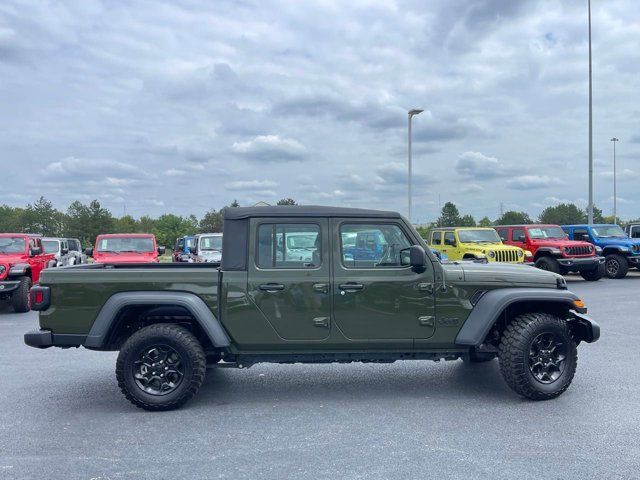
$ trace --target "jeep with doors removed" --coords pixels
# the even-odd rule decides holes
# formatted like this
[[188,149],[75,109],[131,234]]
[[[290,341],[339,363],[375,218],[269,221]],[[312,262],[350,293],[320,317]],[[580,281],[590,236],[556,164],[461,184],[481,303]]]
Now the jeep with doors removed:
[[605,273],[607,277],[617,279],[625,277],[628,271],[629,267],[636,267],[640,268],[640,239],[629,238],[622,228],[614,224],[604,224],[588,225],[584,224],[582,225],[562,225],[563,229],[571,240],[577,240],[591,243],[602,250],[602,254],[605,258]]
[[450,228],[436,228],[431,231],[429,245],[442,253],[446,254],[449,260],[453,261],[462,260],[485,260],[489,262],[522,263],[531,261],[530,253],[520,248],[503,244],[499,236],[493,228],[485,227],[452,227]]
[[519,247],[532,253],[536,267],[545,270],[564,275],[570,272],[578,272],[586,281],[596,281],[603,277],[605,273],[604,258],[599,255],[603,250],[587,242],[569,240],[566,234],[559,225],[526,224],[528,225],[500,226],[494,227],[505,244]]
[[200,263],[212,263],[219,264],[222,258],[223,244],[223,233],[206,233],[196,235],[191,251],[192,256],[195,262]]
[[172,254],[172,262],[192,262],[193,260],[190,254],[192,249],[194,245],[195,237],[193,236],[185,236],[177,238]]
[[[126,264],[77,266],[48,271],[32,294],[33,308],[39,310],[40,329],[25,333],[25,344],[38,348],[83,346],[93,350],[119,351],[115,374],[124,396],[137,406],[149,410],[164,410],[178,407],[195,395],[203,382],[207,366],[245,368],[257,363],[391,362],[403,359],[456,360],[483,362],[498,358],[504,380],[515,392],[530,399],[545,400],[559,396],[569,387],[577,366],[577,344],[599,339],[599,326],[587,316],[583,301],[567,290],[562,276],[521,265],[486,263],[439,263],[409,222],[396,212],[330,207],[298,206],[227,208],[224,213],[224,247],[221,267],[208,263]],[[376,258],[354,259],[345,257],[345,244],[361,232],[379,231],[387,247]],[[316,236],[314,262],[306,262],[290,254],[280,237],[314,231]]]
[[56,261],[56,266],[65,266],[86,263],[86,257],[81,249],[79,240],[75,239],[59,238],[47,237],[42,239],[42,242],[45,253],[53,254]]
[[87,256],[93,257],[94,261],[98,263],[150,263],[159,262],[158,255],[164,255],[165,251],[165,247],[161,246],[158,248],[155,235],[149,234],[103,234],[96,237],[95,248],[89,248],[85,250]]
[[45,253],[43,249],[42,240],[40,236],[21,233],[1,233],[0,238],[0,301],[10,301],[15,312],[22,313],[30,311],[29,293],[31,286],[39,282],[41,272],[46,268],[55,266],[56,262],[53,254]]

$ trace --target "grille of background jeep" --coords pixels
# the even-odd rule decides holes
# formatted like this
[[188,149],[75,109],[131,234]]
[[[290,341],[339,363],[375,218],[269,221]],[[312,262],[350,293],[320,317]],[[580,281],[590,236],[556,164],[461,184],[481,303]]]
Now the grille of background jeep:
[[565,248],[565,253],[567,256],[571,256],[590,255],[593,251],[592,247],[588,246],[571,246]]
[[516,250],[501,250],[496,252],[495,261],[500,262],[519,262],[518,251]]

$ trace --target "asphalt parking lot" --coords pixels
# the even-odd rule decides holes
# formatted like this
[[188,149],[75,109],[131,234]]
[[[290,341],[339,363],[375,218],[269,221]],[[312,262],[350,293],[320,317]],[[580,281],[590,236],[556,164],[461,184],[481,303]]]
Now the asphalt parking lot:
[[151,414],[134,408],[119,392],[114,375],[115,353],[52,349],[40,351],[24,346],[21,335],[37,325],[36,313],[15,315],[7,310],[0,311],[0,361],[3,367],[0,384],[0,479],[243,478],[295,479],[520,478],[575,479],[598,478],[640,478],[640,300],[640,271],[622,280],[602,280],[591,284],[569,276],[569,288],[584,298],[590,313],[602,326],[602,338],[597,344],[580,346],[578,370],[571,388],[557,400],[536,403],[518,398],[501,382],[497,362],[469,367],[460,361],[439,363],[410,361],[386,365],[258,365],[246,370],[211,370],[198,396],[182,410]]

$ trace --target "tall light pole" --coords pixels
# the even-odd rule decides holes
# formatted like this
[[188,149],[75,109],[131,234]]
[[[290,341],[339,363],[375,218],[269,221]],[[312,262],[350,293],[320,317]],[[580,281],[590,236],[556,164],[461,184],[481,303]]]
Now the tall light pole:
[[592,136],[592,60],[591,37],[591,2],[588,0],[588,28],[589,62],[589,190],[588,213],[588,224],[593,225],[593,159]]
[[412,220],[412,117],[419,114],[425,110],[419,109],[412,109],[408,111],[408,218],[410,223]]
[[611,140],[613,143],[613,208],[614,224],[617,224],[617,203],[616,180],[616,143],[620,140],[614,136]]

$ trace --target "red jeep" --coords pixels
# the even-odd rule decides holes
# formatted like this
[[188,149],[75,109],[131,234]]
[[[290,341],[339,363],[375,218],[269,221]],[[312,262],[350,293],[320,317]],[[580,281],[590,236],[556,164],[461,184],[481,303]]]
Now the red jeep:
[[158,247],[155,236],[151,234],[104,234],[98,236],[95,244],[95,248],[89,248],[85,250],[86,255],[93,257],[95,262],[102,263],[150,263],[159,261],[158,256],[165,254],[165,247]]
[[529,225],[499,226],[494,227],[505,244],[516,246],[520,247],[531,252],[537,268],[565,275],[570,272],[578,272],[585,280],[592,281],[599,280],[605,274],[604,258],[600,256],[601,249],[587,242],[569,240],[566,234],[559,225],[531,224]]
[[10,300],[15,312],[20,313],[28,312],[30,308],[29,291],[32,285],[39,282],[40,274],[43,269],[55,265],[55,259],[53,254],[44,253],[42,242],[40,236],[21,233],[0,233],[0,301]]

